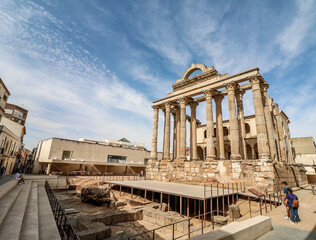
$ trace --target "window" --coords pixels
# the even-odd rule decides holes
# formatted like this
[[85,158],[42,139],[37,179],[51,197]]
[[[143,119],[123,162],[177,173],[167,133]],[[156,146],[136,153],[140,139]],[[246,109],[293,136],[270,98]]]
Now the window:
[[10,114],[14,113],[13,112],[13,110],[11,109],[5,109],[5,113]]
[[62,156],[62,160],[70,160],[72,156],[73,152],[74,151],[68,151],[64,150]]
[[126,163],[126,156],[120,156],[112,155],[108,155],[108,161],[106,162],[117,163]]
[[3,97],[3,99],[6,103],[7,99],[7,96],[5,95]]
[[228,136],[229,135],[229,131],[227,127],[223,127],[223,134],[224,136]]
[[246,133],[250,133],[250,125],[247,123],[245,123],[245,129]]

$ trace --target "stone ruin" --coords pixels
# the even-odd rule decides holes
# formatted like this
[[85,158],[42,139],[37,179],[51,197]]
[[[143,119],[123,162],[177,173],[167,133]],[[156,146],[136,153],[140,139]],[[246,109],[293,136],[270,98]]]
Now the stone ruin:
[[100,206],[100,205],[104,205],[108,208],[115,209],[118,207],[126,205],[127,204],[123,201],[119,201],[115,196],[113,192],[110,187],[105,186],[89,185],[91,186],[83,187],[81,190],[81,202],[85,203],[89,203]]
[[[153,102],[153,124],[151,157],[146,169],[146,179],[164,181],[205,183],[216,181],[222,183],[230,183],[244,181],[248,187],[259,188],[260,191],[277,191],[282,181],[287,181],[290,187],[299,186],[307,184],[306,170],[295,163],[295,153],[291,141],[289,126],[290,120],[268,94],[269,85],[259,72],[259,68],[255,68],[233,75],[219,74],[213,66],[209,67],[202,64],[192,64],[172,86],[174,90],[165,97]],[[163,154],[162,159],[158,158],[157,148],[158,136],[159,110],[163,111],[164,118],[163,141]],[[243,97],[246,91],[252,92],[255,115],[245,116],[244,111],[244,101]],[[196,118],[197,107],[202,102],[206,103],[205,119],[206,124],[202,124],[200,120]],[[224,98],[228,99],[229,120],[223,120],[222,107]],[[191,77],[190,76],[195,70],[202,70],[201,74]],[[188,120],[190,124],[190,131],[186,130]],[[187,110],[188,106],[191,110],[189,116]],[[187,143],[187,134],[189,134],[189,143]],[[173,119],[173,130],[171,123]]]

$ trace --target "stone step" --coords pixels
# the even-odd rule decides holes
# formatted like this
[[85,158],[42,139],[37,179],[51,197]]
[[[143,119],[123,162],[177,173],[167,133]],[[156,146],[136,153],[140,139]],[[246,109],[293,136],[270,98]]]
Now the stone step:
[[15,183],[15,187],[8,192],[1,198],[0,199],[0,227],[5,217],[9,211],[14,202],[17,198],[22,188],[22,185],[16,185]]
[[15,179],[14,179],[10,181],[5,183],[4,184],[0,186],[0,198],[1,198],[8,192],[13,188],[16,186],[18,181]]
[[31,187],[31,191],[29,196],[27,205],[23,221],[22,226],[20,237],[20,240],[28,239],[37,240],[39,239],[38,217],[39,213],[38,212],[38,196],[37,183],[33,182]]
[[31,181],[30,181],[25,184],[21,184],[22,188],[17,198],[14,202],[12,206],[7,214],[0,227],[0,240],[19,240],[20,233],[23,220],[30,191],[32,183]]
[[39,239],[59,240],[61,239],[59,233],[53,214],[51,208],[45,189],[43,185],[38,185],[38,198],[39,206],[38,204],[39,216]]

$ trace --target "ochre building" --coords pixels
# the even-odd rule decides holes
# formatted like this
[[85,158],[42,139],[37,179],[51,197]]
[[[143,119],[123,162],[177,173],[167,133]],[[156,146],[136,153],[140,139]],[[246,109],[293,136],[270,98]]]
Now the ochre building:
[[[289,119],[268,94],[269,85],[259,72],[258,68],[251,69],[231,76],[227,74],[220,75],[213,66],[209,67],[202,64],[192,64],[172,86],[174,90],[164,98],[153,103],[153,126],[151,160],[147,167],[147,178],[165,181],[190,182],[202,183],[217,182],[226,183],[231,182],[246,181],[248,186],[255,186],[263,190],[278,188],[282,181],[288,181],[290,186],[306,184],[306,176],[304,168],[295,165],[293,149],[290,139]],[[161,109],[164,116],[163,157],[160,162],[157,158],[157,142],[159,113]],[[252,91],[255,116],[244,116],[244,108],[243,97],[246,91]],[[206,119],[196,119],[196,112],[200,102],[206,102]],[[223,108],[222,103],[224,98],[228,99],[229,120],[223,120]],[[195,70],[202,70],[201,74],[191,77],[190,76]],[[187,119],[190,123],[190,129],[187,131]],[[190,149],[190,154],[187,158],[187,145]],[[190,115],[187,115],[187,108],[190,108]],[[200,124],[200,120],[207,123],[203,125]],[[189,133],[189,142],[187,142],[187,133]]]

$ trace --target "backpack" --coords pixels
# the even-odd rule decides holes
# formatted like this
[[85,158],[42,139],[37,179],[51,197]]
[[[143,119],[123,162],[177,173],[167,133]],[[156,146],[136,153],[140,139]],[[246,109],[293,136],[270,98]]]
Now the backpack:
[[293,200],[292,207],[299,207],[299,201],[295,199],[295,196],[294,198],[291,196],[290,196]]

